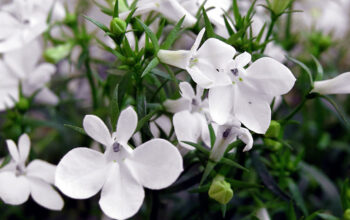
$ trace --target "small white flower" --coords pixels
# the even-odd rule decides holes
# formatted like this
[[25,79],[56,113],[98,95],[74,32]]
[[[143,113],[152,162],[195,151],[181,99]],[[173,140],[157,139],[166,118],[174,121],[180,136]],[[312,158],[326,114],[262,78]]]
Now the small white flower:
[[127,143],[135,131],[137,124],[137,113],[130,107],[121,112],[118,120],[116,132],[110,134],[109,130],[100,118],[92,115],[88,115],[84,118],[83,125],[86,133],[96,141],[104,145],[106,150],[104,154],[94,150],[86,148],[76,148],[67,153],[58,164],[56,173],[55,182],[59,189],[65,194],[70,197],[78,199],[85,199],[97,194],[102,188],[99,204],[104,213],[111,218],[124,219],[131,217],[139,210],[143,202],[144,196],[144,187],[152,189],[162,189],[172,184],[176,180],[183,169],[182,158],[178,150],[172,144],[165,140],[161,139],[153,139],[139,146],[133,150]]
[[314,93],[318,93],[326,95],[331,94],[349,94],[350,92],[350,85],[349,87],[350,79],[350,72],[346,72],[346,73],[341,74],[331,79],[319,81],[314,82],[314,87],[312,91],[310,92]]
[[251,61],[251,55],[245,52],[229,62],[224,69],[224,71],[230,79],[231,83],[225,86],[218,86],[210,89],[209,94],[209,107],[211,115],[214,121],[220,124],[226,123],[232,113],[241,122],[249,129],[257,133],[265,133],[269,126],[271,119],[270,101],[276,96],[284,94],[290,91],[294,84],[296,79],[288,68],[274,59],[266,57],[258,59],[245,70],[245,66]]
[[48,24],[46,23],[47,17],[53,7],[52,19],[62,19],[64,16],[64,12],[62,4],[56,1],[50,0],[29,0],[25,1],[21,0],[14,0],[0,8],[0,53],[18,49],[30,43],[40,35],[47,29]]
[[200,87],[205,88],[210,88],[214,86],[222,85],[226,85],[230,83],[230,79],[223,71],[223,69],[228,62],[234,57],[236,51],[233,47],[217,39],[213,38],[208,39],[199,49],[199,46],[205,31],[204,28],[198,35],[196,40],[194,44],[190,50],[180,50],[176,51],[162,50],[159,51],[158,56],[161,62],[186,70],[190,74],[192,78]]
[[14,103],[19,100],[19,84],[21,83],[23,95],[28,97],[37,91],[39,91],[34,98],[37,102],[54,105],[58,103],[58,98],[54,93],[45,86],[50,80],[51,76],[56,72],[56,68],[54,65],[47,63],[39,63],[42,53],[42,49],[38,41],[35,41],[19,50],[14,50],[3,55],[3,58],[0,62],[0,79],[4,79],[0,81],[0,110],[3,110],[7,108],[13,107]]
[[62,210],[64,203],[60,195],[55,191],[51,185],[54,183],[54,177],[56,166],[53,165],[41,160],[33,160],[27,167],[25,164],[30,151],[30,140],[27,134],[23,134],[19,139],[17,148],[16,144],[11,140],[7,140],[8,149],[12,159],[10,163],[4,166],[0,171],[0,196],[5,203],[13,205],[17,205],[22,204],[27,201],[30,195],[32,196],[33,200],[45,208],[53,210]]
[[206,116],[208,113],[208,103],[207,99],[202,100],[203,92],[204,90],[197,85],[196,91],[196,95],[191,85],[187,82],[181,82],[179,86],[180,88],[181,98],[174,100],[168,100],[163,104],[169,112],[175,113],[173,117],[173,122],[175,133],[179,142],[181,146],[190,150],[194,150],[194,147],[182,142],[185,141],[197,143],[201,139],[209,146],[210,142],[210,138]]
[[[170,20],[174,22],[178,22],[184,15],[185,17],[183,24],[184,27],[189,27],[193,26],[196,22],[196,18],[189,13],[177,0],[139,0],[136,6],[137,8],[134,14],[134,16],[146,14],[150,13],[151,11],[155,11],[160,13],[165,17]],[[127,11],[120,14],[121,19],[122,18],[126,18],[130,12],[131,11]]]

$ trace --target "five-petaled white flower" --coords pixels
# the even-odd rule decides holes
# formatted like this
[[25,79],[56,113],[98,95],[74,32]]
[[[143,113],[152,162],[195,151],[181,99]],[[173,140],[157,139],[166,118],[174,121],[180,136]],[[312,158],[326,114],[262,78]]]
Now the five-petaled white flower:
[[314,93],[318,93],[326,95],[331,94],[349,94],[350,92],[350,85],[349,87],[350,79],[350,72],[346,72],[346,73],[341,74],[331,79],[318,81],[314,82],[314,87],[312,91],[310,92]]
[[203,93],[203,89],[197,86],[196,91],[196,95],[191,85],[187,82],[181,82],[179,86],[180,88],[181,98],[174,100],[166,100],[164,104],[168,112],[174,113],[173,120],[174,129],[178,140],[180,145],[190,150],[194,150],[194,147],[182,142],[185,141],[196,143],[201,139],[209,146],[210,138],[206,116],[209,112],[208,111],[208,103],[206,99],[202,100]]
[[274,59],[266,57],[261,58],[254,62],[247,69],[243,68],[251,61],[251,55],[245,52],[239,55],[233,60],[227,63],[225,68],[217,70],[224,72],[230,79],[226,86],[218,86],[210,89],[209,94],[209,107],[211,115],[214,121],[220,124],[225,124],[232,114],[249,129],[257,133],[265,133],[269,126],[271,119],[271,114],[270,103],[273,97],[285,94],[291,90],[294,84],[296,79],[288,68]]
[[236,51],[233,47],[217,39],[211,38],[204,42],[204,44],[199,48],[202,39],[205,31],[203,28],[198,35],[194,44],[190,50],[180,50],[176,51],[166,50],[160,50],[158,53],[158,57],[161,62],[184,69],[189,73],[192,78],[200,87],[205,88],[210,88],[214,86],[223,85],[227,84],[229,80],[228,76],[224,72],[219,70],[225,67],[230,60],[234,57]]
[[76,148],[67,153],[58,164],[55,179],[57,187],[65,194],[70,197],[78,199],[83,199],[91,197],[97,193],[102,189],[101,196],[99,203],[101,208],[106,215],[113,218],[124,219],[131,217],[137,212],[143,203],[144,195],[144,187],[152,189],[161,189],[170,185],[176,180],[183,169],[182,158],[177,148],[167,141],[162,139],[153,139],[139,146],[133,150],[128,144],[128,141],[134,133],[138,121],[136,112],[130,107],[121,112],[118,120],[116,132],[110,134],[109,130],[100,118],[92,115],[88,115],[84,118],[83,125],[87,134],[95,140],[105,146],[105,152],[103,153],[87,148]]
[[25,164],[30,151],[30,140],[27,134],[24,134],[20,136],[18,143],[18,148],[12,140],[7,140],[8,149],[12,159],[9,164],[5,165],[0,171],[0,197],[5,203],[13,205],[18,205],[27,201],[30,195],[32,196],[33,200],[42,206],[52,210],[62,210],[64,203],[60,195],[55,191],[51,185],[54,183],[54,178],[56,166],[53,165],[41,160],[33,160],[27,167]]

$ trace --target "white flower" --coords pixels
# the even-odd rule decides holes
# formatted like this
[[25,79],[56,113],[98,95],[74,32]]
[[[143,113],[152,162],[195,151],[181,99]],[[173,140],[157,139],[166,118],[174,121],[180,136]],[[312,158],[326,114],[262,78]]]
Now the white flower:
[[62,210],[64,203],[60,195],[55,191],[51,185],[54,183],[54,175],[56,167],[53,165],[41,160],[35,160],[30,162],[28,166],[24,166],[30,151],[30,140],[27,134],[23,134],[19,139],[17,148],[16,144],[11,140],[7,140],[7,144],[9,152],[12,158],[11,162],[5,166],[0,171],[0,196],[5,203],[13,205],[18,205],[27,201],[30,194],[35,202],[46,208],[53,210]]
[[210,158],[212,160],[218,162],[223,156],[226,151],[226,150],[229,145],[237,140],[237,138],[241,140],[242,142],[246,144],[246,145],[243,150],[245,153],[245,151],[249,151],[253,146],[253,138],[248,129],[244,128],[241,127],[241,123],[234,117],[232,115],[226,124],[220,125],[214,124],[213,128],[214,127],[216,131],[216,138],[215,143],[211,151]]
[[318,93],[326,95],[331,94],[349,94],[350,92],[350,85],[349,87],[350,79],[350,72],[346,72],[346,73],[341,74],[331,79],[319,81],[314,82],[314,87],[312,91],[310,92],[314,93]]
[[266,208],[261,208],[257,211],[256,216],[259,220],[270,220],[270,217]]
[[232,113],[241,122],[249,129],[257,133],[265,133],[269,126],[271,119],[270,101],[276,96],[284,94],[291,90],[294,84],[296,79],[288,68],[274,59],[265,57],[257,60],[246,69],[244,67],[251,61],[251,54],[245,53],[238,55],[235,59],[230,61],[223,70],[231,80],[231,83],[225,86],[220,86],[209,89],[209,107],[211,115],[214,121],[220,124],[226,123]]
[[58,164],[56,173],[55,182],[59,189],[65,194],[70,197],[78,199],[85,199],[97,194],[102,188],[99,204],[104,213],[111,218],[124,219],[131,217],[137,212],[143,203],[144,195],[144,187],[152,189],[161,189],[170,185],[176,180],[183,169],[182,158],[176,147],[164,139],[153,139],[139,146],[133,150],[127,143],[135,131],[137,124],[137,113],[130,107],[120,113],[117,125],[117,131],[111,134],[106,126],[100,118],[92,115],[88,115],[84,118],[83,125],[86,133],[96,141],[104,145],[106,150],[104,154],[97,151],[86,148],[76,148],[67,153]]
[[35,93],[37,91],[39,91],[34,98],[38,102],[54,105],[58,103],[58,99],[56,95],[49,90],[49,89],[44,85],[50,81],[51,76],[55,73],[56,69],[54,65],[47,63],[39,63],[42,49],[38,41],[33,41],[32,43],[19,50],[9,52],[3,55],[3,58],[0,62],[0,79],[4,79],[0,81],[0,111],[14,106],[14,102],[18,101],[19,95],[18,88],[19,90],[19,83],[21,83],[23,94],[28,97]]
[[[137,8],[134,14],[134,16],[146,14],[150,13],[151,11],[155,11],[160,13],[165,17],[170,20],[174,22],[178,22],[184,15],[185,17],[183,24],[184,27],[189,27],[193,26],[196,22],[196,18],[189,13],[177,0],[139,0],[136,6]],[[121,19],[122,18],[126,18],[130,12],[131,11],[127,11],[120,14]]]
[[46,24],[47,17],[53,6],[53,11],[52,15],[53,19],[62,19],[63,16],[62,11],[63,6],[59,2],[50,0],[29,0],[25,1],[21,0],[15,0],[10,3],[0,7],[0,53],[18,49],[31,42],[41,34],[47,29],[47,22]]
[[230,78],[221,70],[234,56],[236,51],[233,47],[217,39],[211,38],[206,41],[198,50],[198,48],[202,39],[205,29],[203,29],[198,35],[196,40],[194,44],[190,50],[180,50],[176,51],[162,50],[159,51],[158,56],[161,62],[178,67],[178,68],[185,69],[190,74],[192,78],[200,87],[205,88],[210,88],[214,86],[221,85],[226,85],[230,83]]
[[175,133],[179,142],[181,146],[190,150],[194,150],[194,147],[182,142],[185,141],[196,143],[200,140],[200,138],[204,141],[206,145],[210,146],[210,138],[206,116],[208,113],[208,103],[207,99],[202,100],[203,93],[203,89],[198,86],[195,93],[191,85],[187,82],[181,82],[179,86],[180,88],[180,92],[182,97],[176,100],[166,100],[164,105],[169,112],[175,113],[173,117],[173,122]]

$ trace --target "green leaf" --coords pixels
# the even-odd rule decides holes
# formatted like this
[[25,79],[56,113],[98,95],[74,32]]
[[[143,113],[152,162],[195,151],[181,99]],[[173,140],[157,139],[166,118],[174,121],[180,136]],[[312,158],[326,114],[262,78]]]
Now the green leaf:
[[150,119],[160,111],[160,109],[157,109],[153,111],[148,114],[140,120],[139,121],[136,129],[135,132],[139,131],[146,123],[150,121]]
[[243,170],[249,172],[249,170],[243,166],[236,162],[232,160],[226,158],[222,158],[219,162],[221,164],[222,164],[238,168]]
[[214,28],[213,27],[209,19],[205,9],[203,7],[202,11],[205,24],[207,38],[214,38],[215,36]]
[[115,0],[115,2],[113,14],[113,18],[118,17],[119,17],[119,0]]
[[310,84],[313,89],[313,79],[311,70],[303,63],[300,61],[294,58],[287,56],[286,57],[286,58],[300,66],[307,74],[308,75]]
[[202,185],[206,180],[210,174],[212,170],[213,170],[217,163],[210,160],[207,163],[207,164],[203,173],[203,175],[200,182],[200,185]]
[[292,179],[288,179],[287,181],[288,183],[288,187],[291,193],[294,200],[295,200],[296,204],[302,211],[306,216],[308,215],[308,211],[305,204],[304,200],[300,192],[298,187]]
[[344,123],[347,129],[350,129],[350,125],[346,115],[344,112],[332,98],[328,96],[324,95],[320,95],[318,96],[322,98],[331,104],[334,108],[335,110],[338,114],[340,118]]
[[249,188],[263,188],[263,186],[261,185],[256,184],[247,182],[248,181],[242,181],[231,179],[226,177],[225,180],[230,183],[232,188],[240,188],[244,189]]
[[253,165],[259,176],[261,180],[268,189],[276,195],[286,201],[290,201],[291,200],[289,196],[284,192],[282,191],[276,182],[268,171],[266,166],[265,165],[261,160],[259,155],[257,152],[253,152],[252,155],[252,159]]
[[322,66],[319,61],[315,56],[311,55],[313,60],[314,60],[315,64],[317,68],[317,73],[315,79],[315,81],[319,81],[323,79],[324,71]]
[[64,124],[64,126],[69,128],[81,134],[86,135],[87,135],[84,129],[80,127],[74,126],[75,125]]
[[167,37],[161,46],[161,49],[169,49],[175,41],[179,36],[179,33],[181,29],[181,27],[185,18],[185,16],[183,16],[177,23],[175,26],[168,35]]
[[215,132],[212,126],[212,124],[209,124],[208,127],[210,135],[210,139],[211,147],[212,149],[215,143],[216,139],[216,137]]
[[343,210],[349,209],[350,207],[350,199],[348,195],[348,192],[350,189],[349,179],[346,179],[343,184],[341,192],[341,198]]
[[110,106],[110,114],[112,126],[113,130],[116,130],[117,119],[118,119],[120,112],[118,101],[118,96],[119,84],[117,84],[113,92],[111,101]]
[[142,77],[143,77],[153,70],[159,63],[159,59],[156,57],[155,56],[147,66],[143,72],[141,76]]
[[297,218],[295,212],[294,207],[292,202],[290,202],[288,207],[287,214],[288,220],[297,220]]
[[109,33],[109,28],[103,24],[97,21],[92,18],[85,15],[83,15],[85,19],[86,19],[93,23],[94,24],[106,33]]
[[194,147],[199,151],[207,155],[209,155],[209,150],[202,146],[202,145],[196,143],[185,141],[181,141],[184,143],[190,145]]
[[146,34],[150,39],[153,45],[155,52],[156,55],[159,50],[159,47],[158,40],[156,36],[147,25],[143,23],[140,19],[136,18],[136,20],[140,23],[144,30]]

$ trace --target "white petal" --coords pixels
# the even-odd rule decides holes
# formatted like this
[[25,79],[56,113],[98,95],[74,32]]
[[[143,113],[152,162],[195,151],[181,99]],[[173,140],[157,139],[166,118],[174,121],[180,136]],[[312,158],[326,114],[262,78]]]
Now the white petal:
[[176,181],[180,174],[183,170],[183,164],[181,155],[176,147],[169,142],[163,139],[153,139],[137,147],[134,151],[132,157],[127,159],[126,163],[130,167],[138,181],[144,186],[151,189],[161,189],[169,186]]
[[246,52],[243,53],[238,55],[235,59],[236,62],[239,67],[246,67],[244,66],[248,65],[251,60],[251,54],[250,54]]
[[175,113],[186,110],[191,110],[191,104],[190,100],[186,99],[182,97],[176,100],[166,100],[163,104],[167,111],[171,113]]
[[17,177],[14,172],[1,172],[0,175],[0,196],[5,203],[13,205],[17,205],[22,204],[27,201],[30,194],[30,189],[29,184],[27,179],[23,176],[22,175]]
[[296,80],[294,76],[290,70],[286,66],[271,58],[265,57],[259,59],[249,66],[246,71],[247,73],[244,79],[250,82],[248,83],[254,88],[256,92],[264,94],[270,98],[276,96],[285,94],[289,92],[293,87]]
[[3,12],[0,12],[0,28],[1,30],[0,35],[0,39],[6,39],[7,37],[11,37],[12,34],[19,30],[19,22],[12,16],[9,13],[5,12],[1,11]]
[[114,219],[126,219],[132,217],[140,208],[143,202],[144,196],[144,192],[143,188],[141,184],[137,182],[130,172],[123,163],[120,164],[114,163],[112,167],[107,180],[103,187],[99,204],[103,212],[108,216]]
[[253,146],[253,138],[251,134],[248,129],[242,128],[240,128],[240,134],[238,136],[239,139],[243,141],[246,145],[243,150],[244,151],[249,151]]
[[10,70],[6,67],[5,63],[1,60],[0,61],[0,111],[10,108],[14,106],[14,100],[18,100],[19,98],[19,81]]
[[158,54],[157,55],[160,61],[163,63],[177,67],[181,69],[186,69],[187,65],[188,66],[191,55],[192,54],[188,51],[184,50],[173,51],[169,50],[159,50]]
[[195,98],[195,94],[193,89],[191,85],[187,82],[181,82],[179,85],[182,97],[186,98],[187,99],[192,101],[193,98]]
[[64,204],[63,200],[59,194],[59,193],[55,191],[51,185],[40,179],[34,178],[30,178],[29,176],[28,180],[30,184],[31,195],[34,201],[38,203],[40,205],[48,209],[53,210],[57,210],[57,211],[62,209]]
[[185,17],[183,24],[184,27],[192,27],[196,22],[196,18],[192,15],[184,8],[183,8],[177,0],[168,0],[166,1],[160,1],[160,6],[155,9],[156,10],[160,12],[165,17],[175,22],[178,22],[184,15]]
[[215,85],[214,83],[215,81],[207,76],[205,70],[215,69],[216,68],[209,64],[208,65],[204,64],[199,65],[197,64],[186,69],[190,75],[193,81],[195,82],[203,88],[209,88]]
[[192,143],[197,143],[201,135],[201,125],[195,116],[193,115],[188,111],[183,111],[175,114],[173,118],[174,129],[178,140],[180,145],[193,151],[194,147],[189,145],[185,143],[183,143],[183,141],[194,142]]
[[7,145],[8,149],[9,152],[13,160],[17,162],[20,162],[20,156],[16,145],[14,141],[12,140],[6,140]]
[[211,38],[204,42],[204,44],[199,48],[198,53],[198,59],[203,59],[210,60],[211,64],[212,62],[216,68],[224,67],[227,63],[227,62],[233,58],[236,52],[236,51],[231,45],[224,43],[224,42],[214,38]]
[[312,92],[326,95],[331,94],[349,94],[350,92],[350,85],[349,87],[350,79],[350,72],[346,72],[337,76],[334,78],[326,80],[320,81],[316,81],[314,84],[314,88]]
[[44,87],[36,94],[35,99],[36,102],[49,105],[57,105],[59,101],[59,99],[51,90],[46,87]]
[[55,185],[65,194],[70,197],[77,199],[83,199],[88,198],[96,194],[102,187],[106,179],[106,176],[108,172],[108,166],[105,159],[104,155],[102,153],[86,148],[75,148],[66,154],[61,160],[57,166],[56,170],[55,179]]
[[18,147],[20,159],[23,163],[27,160],[30,150],[30,140],[28,135],[26,134],[24,134],[20,136],[18,143]]
[[83,125],[84,129],[89,136],[98,142],[106,146],[106,147],[112,145],[113,143],[111,135],[107,127],[102,120],[98,117],[94,115],[86,115],[83,121]]
[[232,84],[227,86],[221,87],[216,87],[209,90],[209,94],[208,96],[209,102],[209,106],[210,114],[213,120],[217,123],[221,125],[226,123],[230,117],[229,117],[232,113],[233,108],[232,110],[234,99],[234,92],[232,88]]
[[236,89],[235,92],[236,93],[235,98],[235,102],[233,106],[235,115],[237,119],[241,121],[247,128],[255,132],[260,134],[264,134],[267,130],[271,121],[271,110],[268,101],[266,101],[259,96],[259,94],[252,93],[247,89],[241,89],[245,86],[241,86],[240,90]]
[[201,129],[201,137],[204,143],[208,146],[210,146],[210,135],[208,125],[208,123],[204,115],[199,113],[193,113],[193,114],[197,119],[200,125]]
[[199,33],[197,36],[195,41],[191,49],[191,53],[193,53],[198,50],[199,47],[202,40],[204,34],[206,30],[205,29],[204,27]]
[[257,211],[256,216],[259,220],[270,220],[270,217],[266,208],[261,208]]
[[54,182],[56,167],[56,166],[51,164],[47,162],[42,160],[37,159],[32,161],[31,161],[27,167],[27,175],[33,177],[39,178],[49,183],[53,184]]
[[138,117],[136,112],[135,111],[132,107],[128,107],[120,113],[117,124],[116,133],[116,139],[122,143],[126,144],[131,137],[135,131],[137,126],[138,121]]

